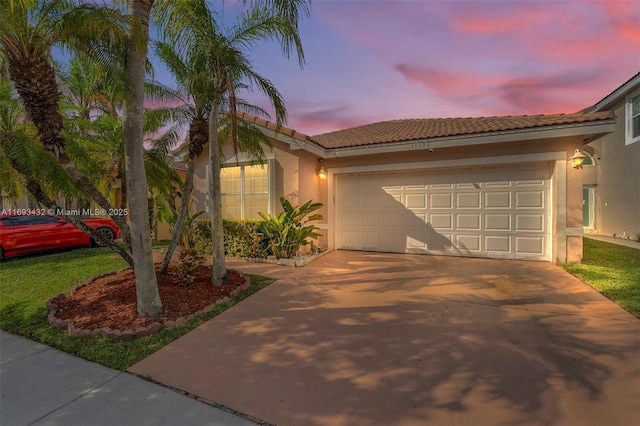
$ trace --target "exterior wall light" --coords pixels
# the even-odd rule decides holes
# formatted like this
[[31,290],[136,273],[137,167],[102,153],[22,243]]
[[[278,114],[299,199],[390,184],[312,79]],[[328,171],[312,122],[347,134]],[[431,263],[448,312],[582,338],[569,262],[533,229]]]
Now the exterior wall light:
[[572,168],[581,168],[583,164],[586,157],[579,149],[576,149],[574,154],[570,157],[570,161]]
[[317,173],[319,178],[323,180],[325,180],[327,177],[327,173],[323,166],[321,167],[319,171]]

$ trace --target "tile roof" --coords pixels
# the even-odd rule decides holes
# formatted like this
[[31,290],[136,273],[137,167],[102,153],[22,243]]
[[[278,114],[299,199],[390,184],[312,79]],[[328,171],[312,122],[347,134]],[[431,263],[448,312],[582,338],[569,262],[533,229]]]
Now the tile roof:
[[326,149],[344,148],[378,144],[448,137],[491,133],[529,129],[544,128],[562,125],[568,125],[609,120],[616,118],[612,112],[604,111],[603,112],[567,114],[520,116],[483,117],[467,118],[404,119],[380,122],[313,136],[309,139]]
[[238,114],[238,118],[250,123],[266,128],[275,132],[279,134],[285,135],[301,141],[312,141],[311,137],[305,134],[284,126],[277,126],[277,124],[261,118],[251,115],[245,113],[239,112]]

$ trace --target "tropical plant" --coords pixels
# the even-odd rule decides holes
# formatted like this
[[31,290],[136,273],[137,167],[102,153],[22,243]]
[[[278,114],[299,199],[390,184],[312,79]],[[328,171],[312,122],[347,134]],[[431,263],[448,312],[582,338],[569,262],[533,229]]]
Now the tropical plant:
[[303,63],[303,54],[297,26],[300,11],[308,11],[306,1],[284,1],[280,0],[252,2],[252,7],[240,15],[235,25],[225,28],[209,8],[204,0],[189,0],[175,3],[171,8],[161,9],[160,22],[172,24],[164,26],[179,50],[193,52],[203,60],[210,75],[208,99],[211,104],[208,120],[209,165],[211,173],[210,184],[208,188],[213,243],[212,284],[222,285],[226,275],[220,181],[220,168],[219,117],[225,105],[230,118],[231,140],[237,142],[237,105],[236,88],[241,87],[247,88],[256,87],[267,95],[276,112],[276,121],[279,125],[285,117],[286,111],[280,94],[270,81],[256,73],[243,51],[266,39],[279,40],[286,55],[294,45],[301,64]]
[[259,214],[264,220],[261,224],[262,231],[269,241],[269,250],[273,256],[290,258],[295,256],[299,251],[300,247],[310,244],[309,239],[318,237],[322,235],[315,231],[319,229],[317,226],[308,224],[309,222],[323,219],[322,215],[317,213],[310,215],[313,212],[323,207],[323,203],[314,203],[310,200],[302,205],[293,207],[290,202],[281,196],[280,200],[283,210],[279,215],[275,216],[259,212]]

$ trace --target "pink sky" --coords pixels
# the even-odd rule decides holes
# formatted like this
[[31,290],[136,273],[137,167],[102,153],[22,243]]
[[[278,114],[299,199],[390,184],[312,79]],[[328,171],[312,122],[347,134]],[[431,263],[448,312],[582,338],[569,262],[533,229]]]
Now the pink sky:
[[[267,45],[249,54],[256,69],[275,84],[285,99],[289,115],[287,126],[310,135],[391,119],[566,113],[576,112],[597,102],[640,70],[640,1],[506,1],[502,2],[470,1],[338,1],[314,0],[310,17],[301,22],[301,32],[307,63],[301,70],[295,58],[287,60],[276,46]],[[256,95],[244,95],[258,104],[266,103]]]

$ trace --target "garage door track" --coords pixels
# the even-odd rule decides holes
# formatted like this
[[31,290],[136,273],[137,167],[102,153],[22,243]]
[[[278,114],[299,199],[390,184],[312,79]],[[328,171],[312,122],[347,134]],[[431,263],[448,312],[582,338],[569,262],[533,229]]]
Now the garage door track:
[[340,251],[331,253],[303,268],[271,267],[269,274],[255,264],[231,264],[247,271],[283,276],[276,282],[133,366],[131,371],[273,424],[284,425],[502,425],[625,425],[640,424],[640,321],[555,265],[549,263]]

